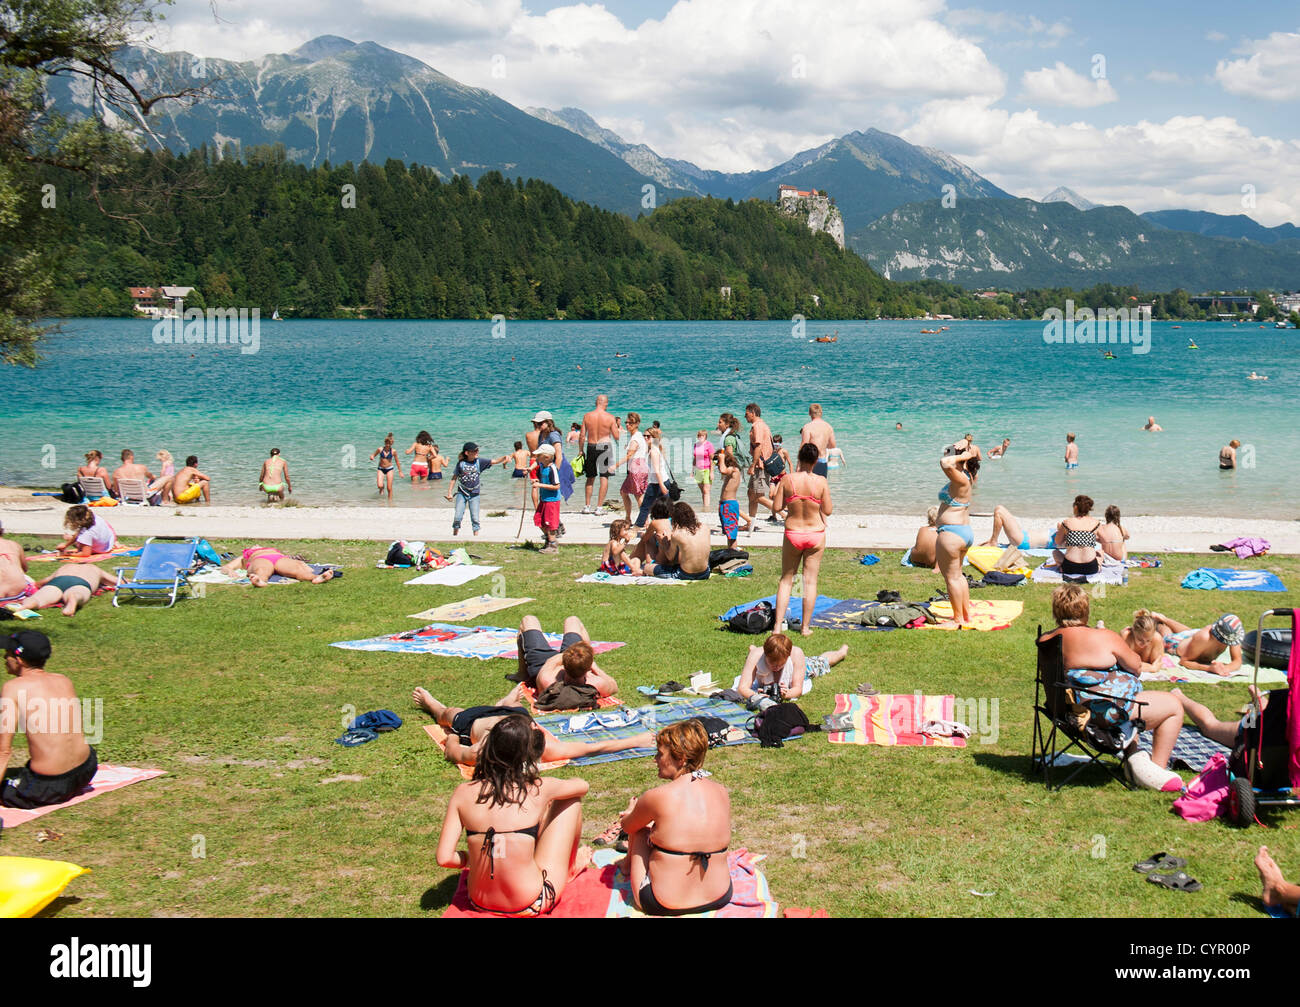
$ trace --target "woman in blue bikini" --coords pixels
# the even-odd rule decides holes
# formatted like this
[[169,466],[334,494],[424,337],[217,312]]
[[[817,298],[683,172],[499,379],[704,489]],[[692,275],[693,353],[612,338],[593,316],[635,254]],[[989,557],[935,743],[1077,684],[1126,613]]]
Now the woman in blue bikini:
[[949,482],[938,492],[939,510],[936,518],[938,530],[936,545],[937,565],[945,580],[954,620],[960,625],[970,624],[970,603],[969,588],[962,570],[965,554],[974,542],[969,513],[975,481],[978,475],[981,459],[980,449],[964,438],[952,446],[939,463]]

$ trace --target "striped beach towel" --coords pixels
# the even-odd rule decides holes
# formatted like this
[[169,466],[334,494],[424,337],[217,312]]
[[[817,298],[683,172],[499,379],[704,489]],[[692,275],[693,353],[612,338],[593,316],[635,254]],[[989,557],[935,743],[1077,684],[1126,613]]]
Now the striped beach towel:
[[[482,660],[497,658],[517,659],[517,629],[487,626],[467,627],[441,623],[433,623],[418,629],[366,639],[333,643],[329,646],[352,650],[430,654],[438,656],[472,658]],[[624,643],[592,641],[591,646],[594,653],[600,654],[625,645]],[[547,641],[555,651],[559,650],[561,642],[560,634],[546,634]]]
[[955,719],[955,696],[928,696],[915,693],[906,695],[884,694],[868,697],[844,694],[836,695],[835,715],[850,714],[853,729],[845,732],[830,732],[828,736],[830,743],[843,744],[891,746],[966,747],[966,739],[959,737],[934,737],[920,733],[921,727],[928,721]]

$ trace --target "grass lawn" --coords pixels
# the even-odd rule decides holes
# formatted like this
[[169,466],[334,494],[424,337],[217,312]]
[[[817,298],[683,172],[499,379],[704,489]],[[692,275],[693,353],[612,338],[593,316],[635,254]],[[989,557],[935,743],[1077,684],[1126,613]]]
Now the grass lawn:
[[[454,706],[493,702],[505,693],[514,663],[333,650],[328,643],[416,627],[410,613],[493,589],[490,577],[459,588],[403,587],[410,572],[375,569],[383,544],[303,541],[284,549],[348,567],[342,580],[322,586],[214,587],[168,611],[142,605],[115,609],[102,597],[72,620],[51,609],[35,624],[53,639],[51,669],[69,674],[83,698],[102,698],[105,722],[100,761],[165,769],[167,774],[4,832],[4,854],[67,859],[91,868],[52,909],[62,916],[435,916],[447,906],[457,879],[432,860],[447,796],[462,779],[420,728],[428,721],[410,703],[415,684]],[[770,751],[751,745],[711,752],[706,765],[733,792],[733,845],[768,855],[765,868],[780,904],[824,908],[835,916],[1258,916],[1254,852],[1267,841],[1288,876],[1300,875],[1299,814],[1268,812],[1269,830],[1187,823],[1171,812],[1169,795],[1128,790],[1097,769],[1055,794],[1027,774],[1031,738],[1035,628],[1051,623],[1047,585],[975,591],[975,597],[1022,598],[1026,611],[1009,629],[987,633],[817,631],[804,647],[812,654],[848,643],[851,654],[801,702],[814,724],[862,680],[886,692],[947,694],[998,702],[997,741],[956,749],[833,746],[818,734]],[[555,632],[567,613],[582,616],[593,638],[629,644],[598,658],[636,704],[635,688],[707,670],[720,682],[737,674],[752,638],[721,631],[716,616],[735,603],[774,592],[780,564],[775,549],[753,549],[754,576],[665,588],[621,588],[573,582],[598,564],[598,547],[565,547],[558,557],[472,541],[470,551],[503,568],[505,593],[538,601],[486,616],[484,624],[513,625],[529,611]],[[1252,629],[1262,609],[1296,604],[1289,595],[1187,591],[1178,582],[1195,565],[1266,566],[1293,586],[1300,581],[1300,558],[1237,560],[1208,556],[1166,556],[1163,569],[1131,571],[1130,584],[1093,599],[1093,615],[1118,630],[1137,607],[1154,608],[1195,626],[1233,610]],[[899,567],[897,552],[866,568],[852,551],[833,551],[824,563],[819,590],[836,597],[872,597],[884,587],[924,600],[941,587],[935,574]],[[648,758],[566,771],[589,779],[583,836],[597,835],[656,775]],[[1132,864],[1162,849],[1184,857],[1205,890],[1191,895],[1160,890],[1130,870]],[[407,721],[399,731],[352,750],[335,745],[346,710],[394,709]],[[1226,718],[1246,701],[1244,686],[1189,686],[1185,690]],[[41,827],[63,833],[57,841],[36,843]],[[13,764],[27,757],[18,736]]]

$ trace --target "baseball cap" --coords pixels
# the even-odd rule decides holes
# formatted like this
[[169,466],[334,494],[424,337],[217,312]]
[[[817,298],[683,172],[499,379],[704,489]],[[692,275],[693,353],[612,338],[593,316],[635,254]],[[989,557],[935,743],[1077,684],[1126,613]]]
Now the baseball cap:
[[37,665],[43,664],[51,656],[51,644],[49,639],[43,632],[32,630],[23,630],[9,635],[2,640],[4,650],[26,660],[28,664]]
[[538,423],[548,420],[554,421],[552,414],[548,411],[543,410],[536,413],[531,422]]
[[554,448],[550,445],[542,445],[533,451],[533,455],[554,455]]
[[1245,633],[1241,620],[1235,614],[1225,614],[1216,621],[1210,628],[1211,634],[1222,643],[1228,646],[1237,646],[1243,644]]
[[479,450],[478,445],[474,442],[465,442],[462,448],[462,453],[466,453]]

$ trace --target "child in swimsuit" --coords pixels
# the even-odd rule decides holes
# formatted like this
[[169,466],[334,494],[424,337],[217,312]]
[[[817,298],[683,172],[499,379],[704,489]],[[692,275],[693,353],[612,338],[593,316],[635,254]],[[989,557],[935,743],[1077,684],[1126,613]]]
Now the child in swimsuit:
[[625,546],[632,540],[632,524],[624,519],[617,519],[610,525],[610,537],[604,549],[599,571],[612,575],[624,575],[641,576],[641,564],[637,558],[628,556]]
[[726,535],[728,548],[734,547],[738,533],[740,514],[737,496],[741,473],[729,447],[725,447],[714,455],[714,462],[718,469],[721,482],[719,508],[719,517],[723,534]]
[[449,458],[441,455],[437,444],[432,444],[432,452],[428,459],[429,469],[429,474],[428,478],[432,481],[437,481],[443,478],[442,469],[452,461]]
[[408,455],[414,454],[410,467],[409,475],[413,483],[417,480],[421,482],[425,481],[429,474],[429,456],[434,453],[431,436],[427,431],[420,431],[415,441],[404,453]]
[[522,441],[515,441],[512,455],[514,468],[512,474],[512,478],[524,478],[529,475],[531,458],[529,452],[525,449]]

